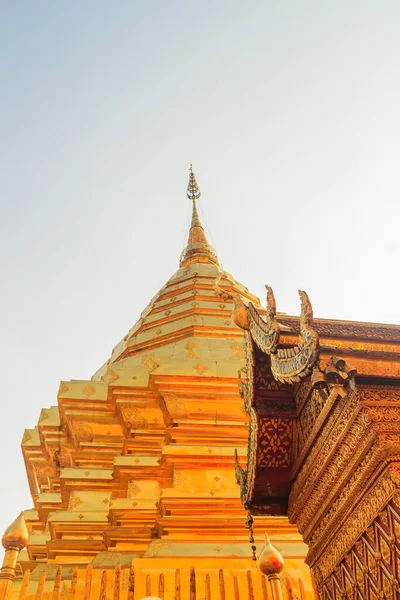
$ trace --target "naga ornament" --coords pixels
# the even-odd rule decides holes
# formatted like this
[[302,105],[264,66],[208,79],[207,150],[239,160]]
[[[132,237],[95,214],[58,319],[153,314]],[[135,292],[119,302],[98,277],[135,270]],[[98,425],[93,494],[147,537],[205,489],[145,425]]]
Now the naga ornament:
[[[311,303],[306,292],[299,290],[301,302],[300,333],[296,347],[278,348],[280,340],[280,327],[276,317],[276,303],[273,291],[270,286],[266,286],[267,292],[267,305],[265,313],[261,315],[258,308],[251,303],[246,306],[238,293],[230,290],[222,289],[219,285],[222,276],[220,274],[214,284],[214,289],[225,301],[230,300],[234,301],[233,318],[238,326],[248,331],[252,339],[261,351],[270,356],[271,360],[271,372],[276,380],[285,383],[295,383],[310,374],[314,367],[318,366],[319,356],[319,338],[318,333],[313,327],[313,312]],[[245,383],[240,381],[239,385],[241,393],[245,393]]]
[[271,354],[271,370],[276,380],[288,383],[296,383],[302,378],[308,375],[317,363],[319,358],[319,337],[317,331],[312,328],[313,314],[311,303],[306,292],[299,290],[299,294],[301,302],[300,332],[298,345],[293,348],[278,349],[276,354]]
[[279,324],[276,319],[276,303],[273,291],[271,287],[266,284],[267,294],[267,303],[265,319],[262,318],[254,305],[250,303],[247,310],[248,312],[248,321],[251,334],[254,341],[261,351],[267,354],[271,354],[275,352],[279,343],[280,329]]
[[234,321],[237,326],[248,331],[249,327],[248,316],[247,308],[242,299],[239,293],[233,290],[229,290],[223,289],[219,286],[221,279],[221,274],[219,274],[214,283],[213,287],[217,294],[225,301],[233,300],[234,306],[232,316]]

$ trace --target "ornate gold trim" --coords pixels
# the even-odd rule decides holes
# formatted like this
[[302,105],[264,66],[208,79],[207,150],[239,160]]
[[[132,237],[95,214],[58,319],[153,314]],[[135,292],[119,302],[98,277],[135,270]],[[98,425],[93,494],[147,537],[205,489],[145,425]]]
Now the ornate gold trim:
[[313,313],[310,301],[306,292],[299,290],[299,294],[301,302],[300,332],[298,345],[294,348],[277,349],[276,354],[271,353],[271,370],[275,378],[279,381],[287,383],[295,383],[307,376],[318,362],[319,356],[319,339],[317,331],[312,327]]
[[276,304],[274,294],[272,289],[270,286],[266,286],[267,292],[267,305],[266,320],[264,320],[258,312],[255,306],[251,302],[247,308],[249,329],[253,339],[256,344],[261,351],[267,354],[275,353],[279,342],[280,332],[280,327],[275,317],[276,313]]
[[391,469],[389,466],[375,484],[370,491],[366,493],[337,533],[329,546],[318,561],[318,569],[314,569],[317,581],[315,581],[319,587],[341,561],[350,550],[356,541],[373,521],[379,513],[394,496],[398,490],[391,473]]

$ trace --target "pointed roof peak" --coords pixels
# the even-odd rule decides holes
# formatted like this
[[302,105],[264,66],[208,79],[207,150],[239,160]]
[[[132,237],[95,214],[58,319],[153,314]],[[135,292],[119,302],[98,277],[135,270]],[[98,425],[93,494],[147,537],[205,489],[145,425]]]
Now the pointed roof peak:
[[189,170],[189,180],[186,192],[188,197],[193,203],[191,226],[189,232],[188,243],[182,253],[180,261],[180,268],[193,263],[202,263],[219,264],[214,248],[209,243],[201,223],[197,208],[196,201],[200,198],[201,194],[191,163]]

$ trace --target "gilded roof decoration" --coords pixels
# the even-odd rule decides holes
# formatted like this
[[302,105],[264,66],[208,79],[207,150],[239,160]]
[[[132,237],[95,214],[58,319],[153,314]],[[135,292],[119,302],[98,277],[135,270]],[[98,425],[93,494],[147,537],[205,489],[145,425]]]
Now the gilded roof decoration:
[[271,371],[276,380],[285,383],[295,383],[309,374],[318,363],[319,355],[319,341],[318,334],[312,325],[313,315],[312,307],[307,294],[303,291],[299,291],[301,302],[300,333],[297,346],[289,348],[279,348],[280,338],[280,328],[276,316],[276,307],[275,298],[271,287],[267,285],[267,308],[264,315],[251,301],[246,307],[239,294],[222,289],[219,285],[221,278],[220,274],[215,282],[214,287],[219,295],[225,300],[231,299],[234,303],[233,316],[236,325],[250,332],[252,338],[259,349],[271,357]]
[[266,319],[264,320],[259,313],[254,305],[250,302],[247,308],[248,314],[249,329],[254,340],[258,347],[264,352],[268,354],[275,353],[279,342],[280,331],[279,324],[275,318],[276,312],[276,303],[272,288],[270,286],[266,286],[267,292],[267,306]]
[[[232,301],[234,306],[232,313],[233,319],[236,325],[241,328],[247,330],[249,329],[249,325],[248,312],[247,308],[242,299],[240,294],[234,289],[221,288],[219,284],[222,278],[223,272],[220,272],[214,283],[214,288],[217,294],[226,302],[230,300]],[[227,322],[230,324],[230,321]]]
[[[314,318],[313,323],[315,328],[320,336],[344,338],[347,345],[349,338],[354,339],[359,338],[374,341],[380,340],[400,344],[400,326],[375,323],[370,323],[335,320]],[[300,321],[298,317],[279,314],[279,323],[294,332],[298,332],[300,328]]]
[[300,333],[298,344],[295,348],[285,348],[277,349],[276,353],[271,353],[271,370],[275,378],[279,381],[289,383],[294,383],[300,381],[300,379],[308,375],[317,363],[319,358],[319,341],[318,334],[312,326],[313,313],[311,304],[305,291],[299,291],[299,295],[301,299]]

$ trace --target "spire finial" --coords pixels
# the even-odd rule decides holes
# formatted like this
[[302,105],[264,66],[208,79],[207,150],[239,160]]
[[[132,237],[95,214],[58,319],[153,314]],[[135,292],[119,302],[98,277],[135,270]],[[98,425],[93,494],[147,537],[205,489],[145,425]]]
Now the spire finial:
[[199,187],[197,183],[195,175],[193,171],[193,166],[194,165],[190,164],[189,169],[189,180],[187,188],[187,194],[188,198],[192,200],[193,202],[201,196],[200,188]]
[[197,211],[196,200],[200,198],[201,194],[193,169],[192,163],[189,167],[189,180],[186,192],[187,196],[193,203],[192,219],[189,234],[188,243],[181,256],[180,266],[186,266],[192,263],[198,262],[205,263],[219,264],[214,250],[208,242]]

